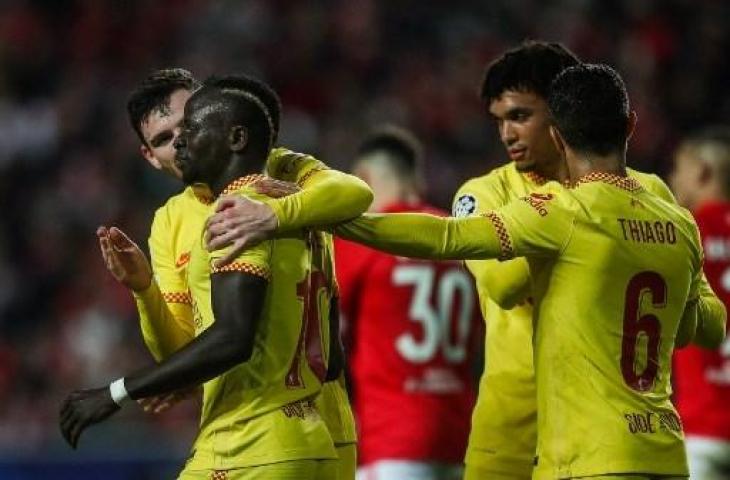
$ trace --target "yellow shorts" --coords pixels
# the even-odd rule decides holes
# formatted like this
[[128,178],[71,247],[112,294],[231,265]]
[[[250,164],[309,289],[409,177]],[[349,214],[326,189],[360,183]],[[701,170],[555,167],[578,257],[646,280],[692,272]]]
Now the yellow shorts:
[[493,480],[530,480],[532,476],[521,474],[509,474],[491,471],[490,469],[472,464],[466,464],[464,472],[464,480],[482,480],[486,479]]
[[357,466],[357,443],[348,443],[350,444],[336,445],[336,449],[338,456],[338,480],[354,480],[355,478]]
[[338,460],[326,459],[328,460],[299,460],[282,462],[265,465],[229,470],[184,470],[177,480],[338,480]]

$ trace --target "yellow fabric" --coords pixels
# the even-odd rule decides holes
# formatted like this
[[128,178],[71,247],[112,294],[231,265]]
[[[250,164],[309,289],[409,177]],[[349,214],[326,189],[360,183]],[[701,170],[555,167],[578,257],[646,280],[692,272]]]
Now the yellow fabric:
[[522,473],[516,473],[512,472],[508,473],[499,472],[494,470],[494,466],[490,464],[486,466],[477,465],[475,462],[465,464],[463,480],[531,480],[531,473],[524,473],[524,468]]
[[186,470],[181,473],[177,480],[339,480],[337,462],[333,460],[295,460],[252,467],[228,470]]
[[208,214],[208,208],[198,200],[192,187],[187,187],[183,192],[170,198],[155,214],[149,239],[151,261],[155,280],[146,291],[134,294],[140,317],[140,323],[144,341],[157,361],[168,356],[190,341],[194,335],[191,304],[187,283],[188,260],[194,239],[198,238]]
[[338,473],[337,480],[354,480],[356,476],[357,466],[357,447],[355,443],[350,443],[337,446],[338,462]]
[[[347,237],[396,254],[435,258],[493,258],[512,255],[530,257],[538,323],[535,338],[539,444],[535,478],[563,478],[621,472],[650,472],[656,474],[687,475],[681,430],[675,431],[676,413],[670,401],[669,369],[672,349],[687,302],[698,299],[702,256],[697,227],[688,213],[640,189],[631,192],[603,182],[592,182],[568,191],[553,187],[544,190],[541,195],[515,201],[497,211],[498,216],[445,219],[419,214],[367,215],[342,227]],[[671,279],[665,306],[649,304],[652,298],[641,294],[638,309],[643,315],[655,314],[659,320],[658,373],[651,383],[640,378],[637,391],[629,387],[621,372],[622,341],[625,326],[617,320],[623,318],[629,282],[644,270],[657,272],[663,279]],[[671,218],[674,243],[669,243],[668,234],[652,235],[653,242],[637,240],[619,218],[654,222]],[[632,367],[635,375],[647,362],[646,334],[639,333]],[[653,434],[630,434],[629,429],[637,428],[635,416],[651,411]],[[632,329],[638,321],[630,309],[626,314]]]
[[[495,475],[499,472],[517,472],[528,477],[532,467],[536,441],[537,410],[534,384],[532,307],[528,300],[531,288],[528,263],[523,257],[503,262],[492,260],[473,260],[464,262],[475,278],[483,314],[486,321],[485,366],[480,382],[479,395],[472,415],[472,427],[465,462],[467,466],[474,465],[474,470]],[[460,213],[459,205],[460,199],[467,199],[474,208],[464,214],[480,215],[540,188],[543,181],[517,171],[513,162],[495,169],[486,175],[469,180],[459,190],[454,198],[454,214]],[[711,339],[724,338],[724,307],[704,279],[701,288],[701,299],[698,308],[699,321],[706,320],[709,332],[705,336]],[[628,169],[629,176],[638,180],[647,190],[672,203],[676,201],[667,186],[658,176]]]
[[346,390],[344,376],[344,371],[338,379],[323,384],[322,390],[316,401],[316,405],[326,424],[336,446],[354,443],[357,441],[354,418]]
[[325,164],[311,156],[293,152],[279,147],[272,154],[267,165],[267,173],[274,178],[296,183],[304,188],[298,193],[278,199],[266,199],[266,203],[272,207],[279,223],[278,232],[285,232],[302,228],[332,224],[354,218],[366,211],[373,199],[373,195],[368,185],[357,177],[327,168]]
[[[532,343],[533,330],[531,305],[527,299],[532,291],[528,264],[525,258],[516,258],[508,261],[488,260],[467,260],[466,265],[475,278],[482,313],[486,326],[484,370],[480,379],[479,392],[472,415],[472,425],[465,459],[467,479],[495,478],[500,479],[530,479],[534,461],[537,436],[537,412]],[[469,180],[459,189],[454,198],[454,214],[458,213],[457,205],[461,198],[474,198],[474,209],[463,214],[481,215],[498,208],[539,188],[542,182],[532,177],[519,173],[512,163],[492,170],[489,174]]]
[[[704,273],[700,286],[700,294],[697,311],[697,330],[692,342],[704,348],[717,349],[725,339],[727,319],[725,306],[712,289]],[[627,168],[630,176],[635,178],[649,191],[672,203],[677,203],[668,186],[656,175],[636,171]]]
[[[205,383],[200,431],[193,447],[194,454],[187,467],[191,469],[225,469],[307,458],[316,459],[337,458],[332,441],[324,422],[314,406],[313,400],[321,388],[320,380],[310,366],[311,352],[319,353],[319,365],[326,369],[329,341],[328,319],[331,284],[326,276],[332,270],[322,254],[321,236],[299,231],[284,239],[267,241],[245,251],[224,271],[243,272],[269,279],[262,313],[258,321],[253,353],[248,361]],[[188,280],[192,297],[196,335],[208,328],[214,320],[211,302],[210,262],[224,255],[226,250],[206,252],[202,230],[191,252]],[[260,199],[245,178],[231,194]],[[317,337],[311,338],[304,333],[307,317],[312,322],[309,326]],[[219,276],[231,273],[212,273]]]

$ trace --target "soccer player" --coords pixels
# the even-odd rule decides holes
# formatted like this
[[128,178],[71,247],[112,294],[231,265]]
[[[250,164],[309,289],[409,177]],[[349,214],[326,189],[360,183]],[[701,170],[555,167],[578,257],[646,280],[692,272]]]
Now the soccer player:
[[[472,426],[466,457],[465,480],[494,479],[517,480],[530,478],[535,456],[537,417],[532,346],[533,332],[532,316],[533,312],[532,287],[527,261],[522,257],[504,262],[493,260],[470,260],[465,263],[476,279],[483,316],[486,321],[485,365],[472,418]],[[564,182],[567,174],[560,154],[551,138],[547,94],[552,81],[564,68],[579,64],[578,58],[561,44],[529,41],[503,54],[487,67],[481,88],[481,98],[496,122],[500,138],[512,161],[482,176],[468,180],[454,196],[453,216],[481,215],[526,195],[552,181]],[[671,193],[659,177],[627,168],[628,175],[636,179],[646,189],[669,201],[674,201]],[[710,321],[723,316],[722,306],[709,288],[703,288],[702,317]]]
[[[359,429],[359,460],[358,478],[369,480],[430,479],[462,479],[462,462],[468,436],[470,415],[475,396],[472,371],[479,320],[473,281],[459,263],[418,261],[390,255],[350,242],[338,239],[335,243],[337,281],[340,288],[341,308],[347,323],[348,356],[353,389],[353,402]],[[408,131],[392,126],[386,126],[372,133],[360,144],[352,171],[369,184],[375,194],[370,212],[426,212],[441,216],[445,213],[425,203],[421,197],[421,145]]]
[[[328,372],[325,353],[318,343],[328,337],[328,325],[319,325],[318,299],[329,299],[331,272],[326,272],[326,254],[314,237],[288,240],[290,247],[261,251],[249,262],[233,263],[247,273],[232,273],[230,268],[212,275],[212,308],[208,259],[194,253],[202,249],[202,230],[192,244],[187,275],[193,302],[193,323],[199,336],[158,366],[114,383],[114,397],[125,397],[124,385],[134,398],[173,391],[181,386],[196,385],[225,371],[224,375],[207,383],[201,428],[192,459],[188,463],[183,478],[211,475],[213,467],[247,479],[249,465],[273,464],[262,473],[260,467],[253,472],[273,479],[287,472],[306,478],[331,478],[321,470],[331,468],[304,460],[308,458],[328,458],[333,452],[330,437],[311,404],[311,398]],[[245,167],[261,168],[276,131],[271,114],[257,96],[241,88],[241,82],[234,81],[230,88],[208,87],[199,97],[199,126],[194,140],[215,145],[213,156],[208,150],[202,174],[193,173],[187,177],[192,184],[201,174],[219,194],[221,179],[215,182],[204,176],[221,165],[226,154]],[[64,404],[61,421],[65,437],[75,446],[81,431],[88,425],[107,417],[118,409],[106,389],[73,393]],[[277,301],[275,297],[298,294],[302,301]],[[227,121],[231,127],[225,134],[211,128],[211,123],[218,128]],[[246,429],[230,428],[241,420],[246,420]],[[277,328],[268,328],[272,318],[277,318]],[[270,287],[262,278],[273,274]],[[218,100],[212,105],[204,105],[210,97]],[[289,261],[281,261],[277,255],[289,255]],[[322,266],[309,271],[309,263]],[[298,158],[297,163],[306,163],[306,159]],[[306,173],[314,177],[314,169]],[[230,167],[224,174],[233,174]],[[197,165],[186,161],[185,166]]]
[[[730,305],[730,127],[711,127],[685,139],[678,148],[675,158],[675,166],[670,181],[679,202],[693,212],[703,238],[705,257],[704,270],[712,286],[726,305]],[[730,474],[730,367],[730,341],[726,339],[720,348],[713,349],[690,346],[675,353],[675,386],[677,391],[676,402],[685,429],[690,474],[692,478],[707,480],[726,479]]]
[[[188,292],[187,270],[191,249],[210,211],[199,199],[207,196],[207,188],[193,185],[169,200],[155,215],[149,243],[153,266],[152,270],[140,249],[120,229],[101,227],[98,232],[101,248],[108,267],[115,277],[133,292],[138,307],[143,336],[148,347],[158,361],[165,358],[194,338],[191,298]],[[181,178],[181,173],[174,163],[174,142],[185,103],[197,84],[190,73],[182,69],[164,69],[154,73],[142,82],[129,97],[128,108],[130,122],[141,140],[141,153],[153,166],[177,178]],[[298,155],[283,148],[272,150],[268,165],[270,172],[295,182],[299,180],[304,190],[298,194],[279,201],[278,210],[282,215],[299,216],[308,221],[309,210],[300,208],[321,200],[336,209],[327,213],[345,219],[364,211],[372,197],[366,186],[356,178],[330,170],[311,157]],[[326,382],[318,401],[321,412],[337,444],[341,470],[340,479],[353,478],[356,464],[354,423],[341,377],[338,381]],[[275,127],[278,127],[278,99],[267,89],[261,89],[258,82],[252,81],[247,86],[258,92],[274,118]],[[146,400],[149,408],[161,410],[180,397],[179,392],[155,401]],[[235,221],[235,208],[225,209],[227,225]],[[217,203],[221,209],[234,198],[225,198]]]
[[687,478],[687,470],[681,424],[670,401],[671,354],[675,346],[687,343],[695,333],[701,277],[702,249],[697,228],[689,213],[649,192],[625,173],[626,144],[637,117],[629,111],[625,86],[616,72],[602,65],[580,65],[567,68],[553,81],[548,98],[549,112],[555,123],[550,128],[552,138],[564,158],[573,189],[552,184],[482,216],[450,220],[416,213],[366,216],[337,228],[339,235],[395,254],[434,258],[498,258],[527,257],[534,285],[535,359],[538,412],[538,455],[533,479],[593,478],[622,479]]

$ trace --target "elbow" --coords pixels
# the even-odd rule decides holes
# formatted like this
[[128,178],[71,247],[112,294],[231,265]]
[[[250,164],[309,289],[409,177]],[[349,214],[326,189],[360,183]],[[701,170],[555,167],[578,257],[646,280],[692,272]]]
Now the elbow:
[[519,302],[518,296],[512,293],[505,290],[497,289],[488,293],[490,297],[501,309],[505,310],[509,310],[515,307]]
[[371,189],[366,182],[356,177],[352,176],[353,180],[353,186],[352,191],[348,197],[348,201],[352,207],[354,213],[353,217],[360,215],[368,210],[374,199],[374,195]]
[[700,314],[693,342],[696,345],[708,349],[717,349],[724,341],[726,337],[726,329],[727,313],[724,304],[717,299],[707,300],[704,298],[700,298]]
[[254,341],[246,335],[241,335],[227,329],[219,328],[215,333],[217,338],[215,351],[220,355],[222,361],[226,364],[232,366],[248,361],[252,357]]

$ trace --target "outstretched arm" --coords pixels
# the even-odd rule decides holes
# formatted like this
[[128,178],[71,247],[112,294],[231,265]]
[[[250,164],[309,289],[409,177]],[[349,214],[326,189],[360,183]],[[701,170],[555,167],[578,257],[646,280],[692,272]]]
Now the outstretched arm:
[[419,213],[395,213],[393,214],[366,214],[354,220],[337,226],[333,232],[338,236],[392,254],[417,258],[438,259],[466,259],[505,258],[508,253],[505,249],[506,245],[500,240],[492,220],[487,217],[448,218]]
[[232,246],[229,254],[219,260],[216,266],[222,266],[230,262],[237,254],[276,233],[283,233],[301,228],[334,224],[354,218],[366,211],[372,201],[372,192],[365,182],[354,176],[328,168],[323,163],[308,155],[299,154],[283,149],[276,149],[269,158],[267,170],[273,178],[296,185],[301,188],[288,191],[281,187],[282,183],[263,180],[256,188],[261,193],[276,197],[259,202],[239,196],[223,198],[219,203],[215,214],[207,222],[208,249],[212,250]]
[[[212,274],[211,292],[215,322],[203,333],[158,365],[147,368],[114,382],[121,397],[136,399],[171,392],[181,388],[199,384],[223,373],[237,364],[247,361],[252,352],[258,319],[262,311],[267,282],[261,277],[239,272],[227,272]],[[67,441],[75,448],[82,432],[88,426],[106,419],[118,410],[117,400],[121,403],[121,399],[112,399],[109,387],[99,389],[74,392],[65,400],[61,410],[60,420],[62,432]]]

